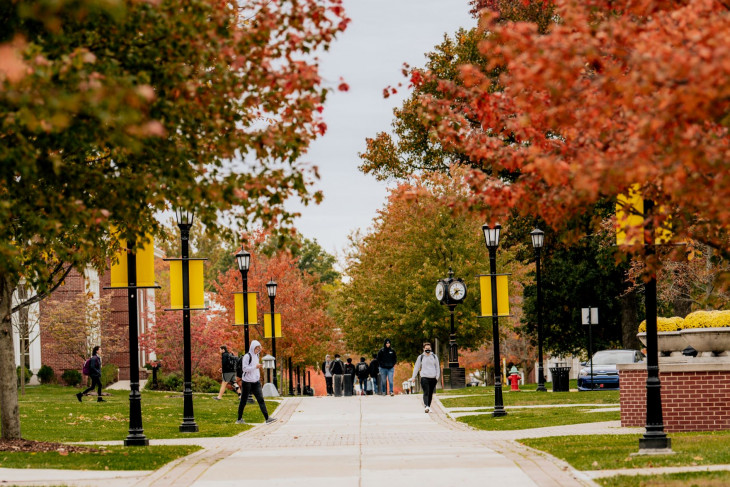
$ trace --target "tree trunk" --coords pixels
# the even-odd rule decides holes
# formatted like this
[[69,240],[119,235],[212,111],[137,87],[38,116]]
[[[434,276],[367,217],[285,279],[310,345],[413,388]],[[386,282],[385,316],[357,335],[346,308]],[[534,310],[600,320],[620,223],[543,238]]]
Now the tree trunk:
[[636,336],[638,329],[639,322],[638,317],[638,293],[634,290],[622,296],[620,300],[621,310],[622,343],[624,348],[640,350],[643,346]]
[[11,319],[12,295],[18,281],[9,274],[0,274],[0,434],[2,439],[21,439],[21,434],[18,401],[17,376],[14,359],[13,338],[13,328]]

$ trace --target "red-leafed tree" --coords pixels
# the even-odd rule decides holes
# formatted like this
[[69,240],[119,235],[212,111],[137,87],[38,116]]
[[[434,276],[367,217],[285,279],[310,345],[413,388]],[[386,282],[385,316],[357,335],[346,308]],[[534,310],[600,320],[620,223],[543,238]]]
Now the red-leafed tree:
[[[644,196],[667,207],[675,233],[689,235],[728,254],[730,246],[726,230],[730,224],[730,172],[728,166],[730,159],[730,70],[728,41],[730,34],[730,5],[726,0],[592,1],[555,0],[555,22],[542,32],[537,24],[505,19],[504,6],[541,2],[505,1],[482,1],[481,28],[487,33],[478,48],[486,62],[461,65],[459,82],[442,79],[424,70],[414,83],[438,83],[439,96],[425,95],[420,98],[420,115],[431,122],[431,136],[448,150],[460,153],[475,167],[469,180],[473,195],[467,204],[484,203],[496,219],[512,214],[538,215],[558,230],[597,202],[626,192],[629,186],[638,182]],[[509,183],[497,176],[506,173],[516,176]],[[666,217],[656,212],[655,225]],[[501,70],[495,86],[494,69]]]

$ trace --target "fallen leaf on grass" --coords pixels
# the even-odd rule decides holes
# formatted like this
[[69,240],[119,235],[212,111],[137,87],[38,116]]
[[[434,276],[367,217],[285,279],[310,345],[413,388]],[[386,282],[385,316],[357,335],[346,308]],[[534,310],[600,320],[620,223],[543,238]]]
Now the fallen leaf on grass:
[[61,449],[58,450],[59,455],[64,456],[68,456],[68,451]]
[[633,460],[633,458],[631,457],[627,457],[623,460],[626,462],[629,462]]
[[599,465],[600,464],[596,461],[595,460],[592,464],[593,467],[598,467]]
[[694,460],[701,461],[704,459],[702,456],[697,456],[693,457]]

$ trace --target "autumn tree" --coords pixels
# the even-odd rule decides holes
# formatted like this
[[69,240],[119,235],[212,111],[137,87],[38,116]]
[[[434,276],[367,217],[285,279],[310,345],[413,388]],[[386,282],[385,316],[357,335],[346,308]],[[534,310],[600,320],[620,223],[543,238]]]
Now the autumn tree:
[[[103,269],[110,252],[109,226],[115,224],[124,231],[123,239],[143,236],[156,229],[155,213],[174,204],[192,209],[208,228],[221,231],[231,222],[243,227],[254,222],[288,224],[293,216],[283,206],[288,197],[319,201],[321,195],[309,190],[317,171],[298,160],[313,139],[327,129],[319,115],[328,90],[320,80],[315,52],[326,48],[348,24],[340,0],[281,2],[255,0],[249,3],[113,0],[104,2],[62,0],[51,4],[20,0],[0,6],[0,174],[0,388],[0,425],[3,439],[21,438],[12,348],[11,313],[47,296],[73,266],[80,270],[89,263]],[[12,308],[11,296],[22,276],[37,292],[35,297]],[[225,220],[218,220],[221,211],[229,213]]]
[[[726,231],[730,219],[726,201],[730,191],[728,116],[730,112],[730,66],[726,61],[727,36],[730,31],[730,10],[726,2],[715,0],[666,1],[652,2],[556,0],[558,22],[542,34],[533,23],[501,21],[499,13],[483,9],[480,28],[487,34],[478,49],[489,62],[464,64],[460,69],[460,83],[441,81],[440,96],[421,96],[422,116],[434,121],[433,137],[450,150],[464,154],[477,168],[470,177],[472,192],[467,204],[486,204],[494,217],[511,214],[538,215],[555,229],[565,229],[566,223],[603,199],[610,200],[634,184],[640,184],[642,195],[665,208],[647,217],[655,227],[663,224],[670,215],[673,229],[679,237],[686,235],[728,254]],[[520,175],[508,183],[494,176],[502,170]],[[499,77],[500,91],[494,91],[494,67],[504,68]],[[658,267],[656,259],[651,259],[649,269]],[[427,74],[422,83],[433,82]]]
[[[357,241],[350,255],[346,274],[349,279],[343,284],[338,304],[337,318],[351,349],[365,354],[380,349],[385,338],[391,338],[402,360],[416,359],[423,339],[437,339],[447,344],[450,330],[448,309],[436,301],[434,291],[437,280],[448,276],[449,267],[468,284],[467,300],[455,309],[458,326],[458,342],[461,348],[478,348],[491,339],[491,326],[479,320],[479,288],[475,276],[488,272],[488,257],[481,229],[484,222],[478,212],[459,212],[455,214],[443,202],[446,194],[467,196],[467,189],[462,174],[452,176],[436,173],[427,177],[414,177],[410,182],[401,184],[391,192],[386,205],[379,213],[371,232]],[[500,250],[498,256],[500,271],[509,272],[513,267],[513,252]],[[513,286],[511,296],[516,296]]]

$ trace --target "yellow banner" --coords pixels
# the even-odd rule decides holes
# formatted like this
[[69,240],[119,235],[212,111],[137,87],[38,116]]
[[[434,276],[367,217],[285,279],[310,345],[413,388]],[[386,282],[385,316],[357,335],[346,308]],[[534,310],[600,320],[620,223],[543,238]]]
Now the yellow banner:
[[235,317],[234,325],[246,325],[244,324],[254,325],[258,325],[257,314],[257,293],[253,292],[247,293],[248,311],[248,323],[245,323],[244,318],[243,299],[244,293],[234,293]]
[[[616,232],[617,246],[628,245],[644,244],[644,201],[638,184],[634,184],[629,189],[628,195],[621,194],[617,197],[616,214],[617,225]],[[654,230],[654,234],[655,244],[666,244],[671,242],[673,238],[671,220],[668,216],[664,221],[662,226]],[[659,205],[656,211],[660,214],[668,214],[667,209],[663,205]]]
[[[204,275],[203,260],[188,260],[189,268],[189,309],[205,309],[204,283]],[[183,297],[182,260],[170,260],[170,287],[171,309],[180,310],[184,309],[183,304]]]
[[[136,270],[137,282],[134,284],[139,287],[155,287],[154,252],[154,242],[152,236],[147,237],[149,241],[146,245],[136,247]],[[126,242],[121,242],[119,251],[113,256],[111,266],[111,288],[125,288],[129,286],[127,268],[127,246]],[[118,238],[118,233],[112,238]]]
[[[508,279],[507,275],[496,276],[497,288],[497,316],[509,316],[509,302]],[[483,317],[493,316],[492,307],[491,282],[491,276],[480,276],[481,311]]]
[[[264,331],[265,335],[264,338],[272,338],[271,327],[271,313],[264,313]],[[276,333],[275,338],[281,338],[282,336],[281,327],[282,329],[281,317],[281,313],[274,313],[275,319]]]
[[634,184],[629,189],[628,195],[622,194],[617,196],[616,213],[617,226],[616,232],[617,245],[628,245],[643,244],[644,240],[643,236],[644,212],[643,198],[640,192],[640,185]]

